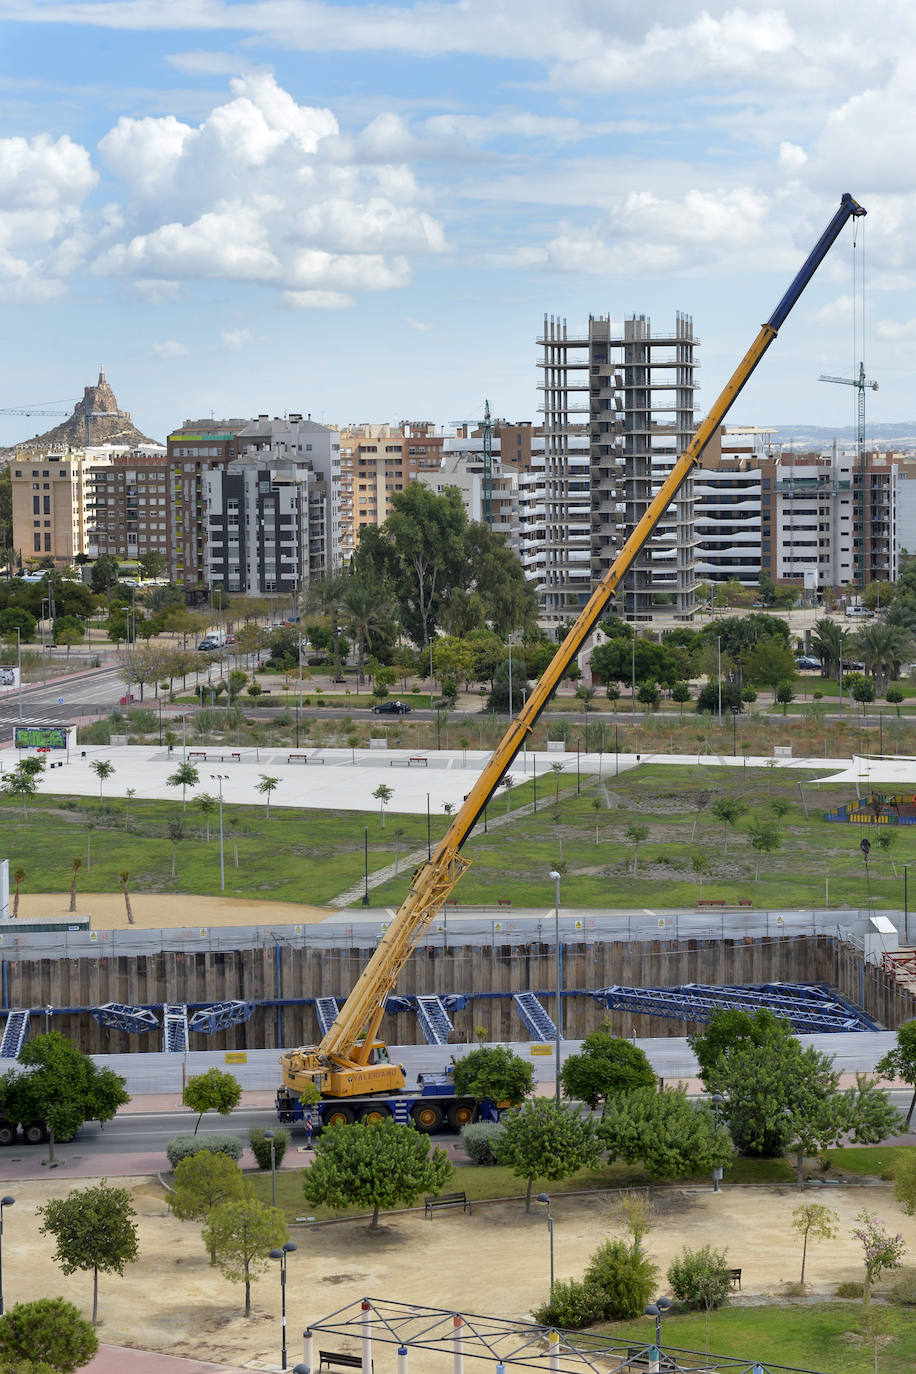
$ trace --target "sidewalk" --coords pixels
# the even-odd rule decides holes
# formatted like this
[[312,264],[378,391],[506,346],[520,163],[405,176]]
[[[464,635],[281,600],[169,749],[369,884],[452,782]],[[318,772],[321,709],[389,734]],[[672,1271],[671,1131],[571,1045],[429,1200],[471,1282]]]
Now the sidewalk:
[[98,1353],[79,1374],[244,1374],[240,1367],[185,1359],[159,1353],[101,1344]]

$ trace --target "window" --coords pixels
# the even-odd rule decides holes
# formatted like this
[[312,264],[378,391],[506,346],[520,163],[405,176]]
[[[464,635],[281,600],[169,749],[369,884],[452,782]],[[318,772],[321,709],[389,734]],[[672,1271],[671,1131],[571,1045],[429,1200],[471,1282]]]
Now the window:
[[50,514],[50,496],[43,496],[43,511],[45,515]]
[[41,533],[35,533],[33,543],[35,552],[41,552]]
[[44,552],[51,552],[51,536],[49,533],[45,533],[44,538]]
[[33,495],[33,514],[40,514],[40,499],[38,495]]

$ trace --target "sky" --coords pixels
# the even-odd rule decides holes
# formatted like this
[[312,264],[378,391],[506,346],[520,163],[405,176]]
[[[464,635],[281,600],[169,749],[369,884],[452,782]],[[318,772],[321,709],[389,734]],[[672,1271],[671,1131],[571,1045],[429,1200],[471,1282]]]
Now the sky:
[[[69,409],[103,365],[120,403],[156,439],[187,418],[300,411],[328,424],[428,419],[443,424],[484,414],[538,421],[538,337],[547,313],[581,329],[589,314],[648,315],[661,333],[686,311],[701,340],[698,415],[706,411],[848,190],[869,214],[845,230],[732,413],[732,423],[848,425],[854,419],[855,389],[819,382],[820,373],[852,378],[861,358],[880,390],[867,393],[871,421],[916,420],[911,390],[916,330],[916,6],[898,0],[687,5],[666,0],[311,0],[0,0],[0,408]],[[0,446],[57,422],[0,416]]]

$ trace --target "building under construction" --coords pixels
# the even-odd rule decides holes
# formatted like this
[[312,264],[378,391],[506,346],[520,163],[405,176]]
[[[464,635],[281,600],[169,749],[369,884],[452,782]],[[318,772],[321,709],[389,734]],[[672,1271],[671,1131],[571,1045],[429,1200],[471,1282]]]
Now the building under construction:
[[[545,452],[546,558],[544,612],[558,623],[577,613],[622,547],[677,458],[694,436],[695,340],[691,317],[678,313],[673,333],[654,334],[647,316],[635,316],[616,327],[608,316],[590,317],[586,331],[571,336],[565,319],[545,316],[541,358]],[[693,483],[689,478],[626,578],[617,601],[618,612],[635,621],[650,620],[655,605],[664,604],[679,620],[693,618],[695,581]]]

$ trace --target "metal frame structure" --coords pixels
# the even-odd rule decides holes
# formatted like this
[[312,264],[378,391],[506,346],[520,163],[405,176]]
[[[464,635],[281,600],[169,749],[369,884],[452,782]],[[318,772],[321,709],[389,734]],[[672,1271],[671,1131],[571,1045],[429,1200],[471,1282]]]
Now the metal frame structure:
[[[741,1357],[719,1356],[665,1346],[661,1352],[650,1342],[593,1336],[582,1332],[561,1331],[529,1322],[398,1302],[393,1300],[363,1298],[312,1324],[303,1334],[305,1366],[315,1370],[315,1336],[332,1336],[356,1341],[361,1350],[363,1371],[371,1370],[373,1342],[398,1348],[398,1374],[407,1374],[409,1351],[439,1354],[445,1362],[440,1368],[462,1374],[465,1358],[492,1362],[501,1374],[518,1369],[534,1369],[556,1374],[613,1374],[657,1368],[676,1374],[702,1371],[706,1374],[824,1374],[814,1371]],[[431,1368],[427,1359],[424,1370]]]
[[879,1030],[880,1026],[864,1012],[821,985],[772,983],[761,985],[714,986],[689,984],[680,986],[643,988],[614,986],[599,990],[591,994],[610,1009],[624,1009],[642,1014],[707,1023],[717,1011],[736,1009],[752,1011],[765,1007],[791,1022],[793,1030],[799,1033],[829,1033]]

